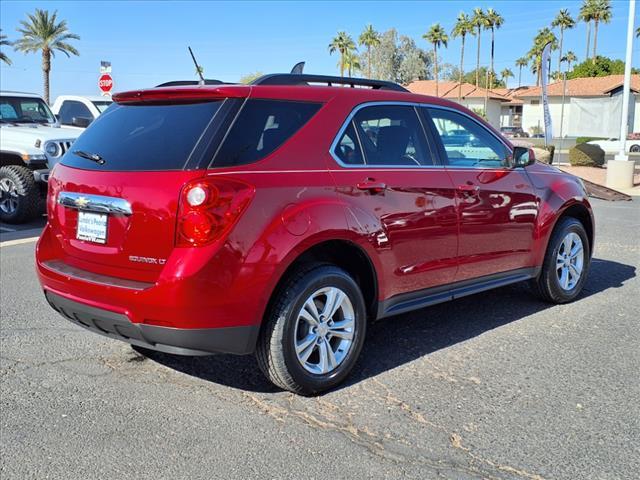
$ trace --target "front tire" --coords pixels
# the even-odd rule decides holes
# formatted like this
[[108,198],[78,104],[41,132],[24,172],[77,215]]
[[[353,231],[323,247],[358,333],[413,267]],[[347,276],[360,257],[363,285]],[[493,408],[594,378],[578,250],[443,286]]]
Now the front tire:
[[19,224],[30,220],[37,215],[39,199],[39,190],[34,178],[32,171],[25,167],[18,165],[8,165],[0,168],[0,220],[7,223],[14,224]]
[[575,218],[567,217],[559,220],[551,236],[540,275],[533,283],[534,291],[545,301],[558,304],[567,303],[575,299],[581,291],[586,280],[590,265],[591,255],[588,237],[583,225]]
[[311,395],[330,389],[343,381],[353,368],[361,351],[366,332],[366,308],[360,288],[350,275],[338,267],[326,265],[319,265],[299,270],[288,279],[278,291],[266,318],[257,346],[256,355],[260,368],[275,385],[298,394]]

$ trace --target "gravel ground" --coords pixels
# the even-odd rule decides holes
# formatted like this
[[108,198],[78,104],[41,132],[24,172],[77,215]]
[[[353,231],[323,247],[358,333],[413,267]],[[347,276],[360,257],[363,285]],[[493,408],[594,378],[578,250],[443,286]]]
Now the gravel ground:
[[186,358],[159,354],[145,357],[124,344],[86,332],[55,314],[45,303],[33,271],[33,242],[1,248],[0,335],[0,478],[7,479],[217,478],[279,478],[616,479],[636,479],[640,468],[640,332],[640,282],[636,276],[640,260],[640,202],[594,203],[597,217],[597,242],[591,274],[581,299],[566,306],[549,306],[530,296],[525,285],[514,285],[373,324],[360,364],[346,385],[317,398],[302,398],[274,389],[259,373],[253,357]]

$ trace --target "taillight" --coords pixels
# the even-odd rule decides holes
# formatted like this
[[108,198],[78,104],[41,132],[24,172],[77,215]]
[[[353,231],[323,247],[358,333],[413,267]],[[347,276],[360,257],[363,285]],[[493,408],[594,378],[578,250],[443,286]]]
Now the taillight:
[[179,206],[176,237],[176,246],[201,246],[224,238],[231,230],[252,199],[255,190],[253,186],[236,180],[212,178],[208,179],[201,179],[187,184],[182,191]]

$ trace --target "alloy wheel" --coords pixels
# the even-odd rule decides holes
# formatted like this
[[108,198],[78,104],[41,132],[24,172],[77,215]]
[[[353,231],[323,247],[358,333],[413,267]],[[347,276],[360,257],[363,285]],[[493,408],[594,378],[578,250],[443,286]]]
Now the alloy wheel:
[[6,214],[14,214],[18,207],[18,199],[19,197],[16,184],[9,178],[4,178],[0,179],[0,210]]
[[573,232],[569,232],[564,238],[558,250],[556,261],[556,272],[560,287],[566,291],[572,290],[577,284],[581,277],[584,265],[584,250],[582,241],[579,235]]
[[325,287],[314,292],[304,303],[297,317],[294,337],[296,357],[304,369],[311,373],[322,375],[332,372],[345,360],[352,346],[355,332],[355,317],[354,308],[347,294],[337,287]]

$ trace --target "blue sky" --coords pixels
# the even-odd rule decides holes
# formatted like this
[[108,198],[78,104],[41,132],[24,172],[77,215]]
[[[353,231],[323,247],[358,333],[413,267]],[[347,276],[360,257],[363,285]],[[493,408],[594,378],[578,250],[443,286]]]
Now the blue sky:
[[[148,1],[138,2],[58,1],[40,2],[1,0],[0,5],[0,29],[11,40],[16,39],[18,22],[39,7],[59,11],[59,17],[67,20],[70,30],[82,38],[75,43],[81,55],[69,59],[59,53],[53,61],[51,80],[51,100],[60,94],[96,94],[100,60],[111,60],[116,91],[146,87],[174,79],[194,78],[194,70],[186,46],[191,45],[204,68],[206,77],[232,81],[249,72],[287,72],[296,61],[307,60],[306,72],[337,75],[337,57],[328,55],[327,45],[338,30],[346,30],[356,39],[365,25],[371,22],[379,32],[394,27],[402,34],[413,37],[422,48],[429,48],[422,36],[432,24],[439,21],[449,33],[460,10],[470,12],[474,7],[495,8],[505,17],[505,24],[496,34],[496,71],[509,67],[518,75],[513,61],[526,53],[537,30],[548,25],[560,8],[567,8],[576,17],[581,1],[438,1],[280,2],[196,2]],[[14,65],[0,65],[0,89],[42,92],[40,55],[27,55],[5,48]],[[598,39],[598,53],[624,59],[628,1],[612,1],[613,19],[610,24],[601,26]],[[565,33],[564,50],[573,50],[581,60],[585,57],[586,25],[581,25]],[[453,39],[441,54],[443,61],[458,64],[460,41]],[[465,59],[465,70],[475,68],[475,38],[470,38]],[[489,63],[489,34],[484,32],[481,64]],[[640,65],[640,47],[636,46],[633,64]],[[523,71],[523,83],[535,80],[529,71]],[[637,8],[636,26],[640,13]]]

